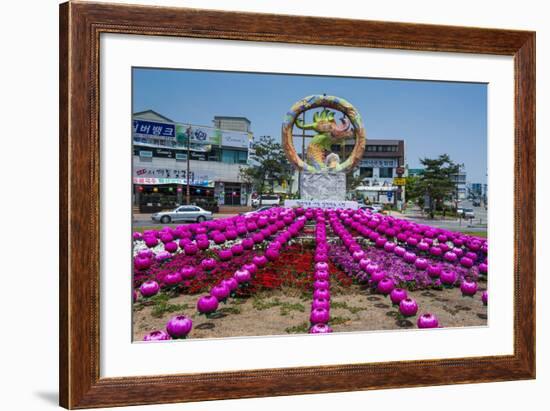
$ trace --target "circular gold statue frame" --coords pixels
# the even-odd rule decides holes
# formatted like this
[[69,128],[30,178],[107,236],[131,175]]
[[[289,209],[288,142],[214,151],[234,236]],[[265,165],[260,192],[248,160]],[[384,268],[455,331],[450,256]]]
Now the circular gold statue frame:
[[[366,134],[361,117],[353,105],[344,99],[335,96],[317,95],[311,95],[295,103],[285,117],[282,127],[282,140],[283,148],[289,161],[299,169],[313,173],[320,172],[349,172],[354,169],[362,158],[366,143]],[[304,130],[312,130],[317,132],[308,146],[307,150],[306,159],[301,159],[296,152],[293,141],[293,129],[294,125]],[[355,145],[350,155],[345,161],[341,162],[337,154],[331,152],[331,145],[355,136]],[[303,124],[298,117],[302,112],[320,107],[324,109],[320,112],[316,112],[313,117],[313,122],[309,124]],[[334,118],[335,113],[329,109],[337,110],[345,115],[338,124]]]

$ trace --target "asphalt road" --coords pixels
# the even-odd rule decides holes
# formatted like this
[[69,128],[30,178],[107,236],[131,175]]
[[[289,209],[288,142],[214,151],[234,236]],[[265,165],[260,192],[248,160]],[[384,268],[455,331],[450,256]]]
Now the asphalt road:
[[[163,224],[159,222],[156,222],[151,219],[151,214],[133,214],[133,226],[136,227],[159,226],[170,226],[174,227],[183,224],[188,224],[185,222],[175,222],[167,224]],[[213,219],[226,218],[232,217],[238,214],[221,214],[216,213],[213,215]]]
[[[432,220],[422,215],[419,208],[415,207],[409,209],[404,213],[391,212],[395,217],[408,219],[418,223],[430,225],[440,228],[456,231],[483,232],[487,232],[487,211],[482,207],[474,207],[470,201],[463,201],[460,205],[464,208],[473,208],[475,216],[474,220],[457,219],[455,218],[442,220],[437,218]],[[163,226],[165,225],[174,227],[186,223],[179,222],[164,224],[152,221],[150,214],[134,214],[133,219],[133,227]],[[214,214],[214,219],[231,217],[237,214]]]
[[471,201],[462,201],[459,205],[459,207],[466,208],[473,208],[475,217],[473,219],[449,218],[441,219],[441,217],[437,217],[432,220],[423,215],[418,207],[409,208],[404,214],[400,215],[400,217],[414,221],[421,224],[425,224],[449,230],[457,231],[480,232],[487,232],[487,211],[482,207],[473,207]]

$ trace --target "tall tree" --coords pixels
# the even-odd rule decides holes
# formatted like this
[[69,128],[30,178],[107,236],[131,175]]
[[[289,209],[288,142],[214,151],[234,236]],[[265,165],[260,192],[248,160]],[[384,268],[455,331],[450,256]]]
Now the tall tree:
[[421,185],[421,176],[407,176],[405,181],[406,199],[415,203],[417,203],[423,210],[424,204],[424,193],[425,195],[424,189]]
[[447,154],[444,154],[435,159],[424,158],[419,160],[424,167],[424,172],[415,188],[418,196],[427,196],[429,200],[428,206],[430,218],[434,218],[434,212],[436,208],[441,209],[444,201],[453,197],[456,193],[457,188],[454,178],[458,173],[460,169],[459,165],[453,162]]
[[258,141],[253,143],[251,153],[249,157],[249,165],[240,168],[240,174],[244,182],[250,183],[260,196],[264,193],[267,185],[272,193],[276,183],[280,185],[284,181],[291,184],[294,171],[287,159],[281,144],[277,142],[270,136],[262,136]]

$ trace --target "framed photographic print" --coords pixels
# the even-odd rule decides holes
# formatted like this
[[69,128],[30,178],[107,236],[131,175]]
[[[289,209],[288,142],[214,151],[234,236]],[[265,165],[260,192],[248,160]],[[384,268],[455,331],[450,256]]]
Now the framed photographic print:
[[535,36],[533,32],[139,6],[71,2],[60,5],[60,404],[67,408],[83,408],[527,379],[535,377]]

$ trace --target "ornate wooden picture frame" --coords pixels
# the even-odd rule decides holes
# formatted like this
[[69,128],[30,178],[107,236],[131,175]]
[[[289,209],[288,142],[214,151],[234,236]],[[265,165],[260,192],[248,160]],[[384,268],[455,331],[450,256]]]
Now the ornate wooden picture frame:
[[[83,408],[314,393],[527,379],[535,378],[535,32],[291,16],[198,10],[192,9],[68,2],[60,6],[60,405],[69,408]],[[209,373],[113,378],[100,378],[100,283],[99,249],[100,245],[99,76],[100,37],[102,33],[219,39],[444,52],[474,53],[513,56],[515,76],[514,287],[514,355],[452,359],[407,361]]]

